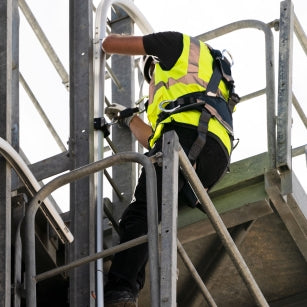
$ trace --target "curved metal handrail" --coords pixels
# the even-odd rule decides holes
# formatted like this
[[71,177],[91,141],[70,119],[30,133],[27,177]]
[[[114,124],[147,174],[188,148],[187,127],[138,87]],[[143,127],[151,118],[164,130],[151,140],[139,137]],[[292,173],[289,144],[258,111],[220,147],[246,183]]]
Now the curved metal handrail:
[[[16,172],[24,184],[31,195],[32,196],[42,188],[29,168],[28,166],[18,153],[8,142],[1,138],[0,139],[0,153],[8,162]],[[71,243],[74,239],[74,238],[68,227],[67,227],[59,214],[48,198],[44,199],[44,207],[43,212],[58,235],[60,239],[64,242]]]
[[222,35],[227,34],[239,30],[251,28],[257,29],[263,31],[265,36],[265,52],[266,74],[266,86],[265,90],[267,98],[267,131],[268,153],[269,158],[267,167],[269,171],[276,168],[276,142],[275,144],[276,136],[276,124],[275,119],[276,115],[275,106],[276,101],[275,88],[274,60],[274,51],[273,34],[271,29],[269,25],[263,22],[256,20],[242,20],[240,21],[234,22],[203,34],[198,35],[197,38],[205,41],[216,38]]
[[[117,163],[128,162],[134,162],[142,164],[146,173],[147,210],[148,214],[148,242],[150,255],[149,260],[150,269],[152,281],[155,285],[155,288],[158,288],[159,276],[158,270],[159,266],[158,255],[158,227],[157,198],[156,175],[155,170],[149,158],[145,155],[133,152],[120,153],[115,155],[79,168],[65,174],[59,176],[42,187],[32,200],[26,212],[25,221],[26,239],[25,246],[26,280],[26,298],[27,306],[36,307],[36,281],[35,277],[36,273],[35,248],[35,216],[37,211],[46,197],[55,190],[66,184],[94,173],[100,171]],[[155,296],[152,296],[152,306],[159,306],[155,300]]]

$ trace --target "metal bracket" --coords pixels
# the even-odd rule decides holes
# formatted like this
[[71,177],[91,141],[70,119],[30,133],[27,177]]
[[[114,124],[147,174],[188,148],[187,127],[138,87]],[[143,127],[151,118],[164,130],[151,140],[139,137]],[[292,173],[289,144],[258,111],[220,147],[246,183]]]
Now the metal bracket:
[[105,118],[101,117],[99,118],[94,118],[94,129],[97,130],[101,130],[103,132],[104,136],[104,138],[108,137],[110,134],[109,125],[106,121]]
[[157,152],[156,154],[150,157],[149,158],[152,163],[156,163],[160,166],[162,166],[163,158],[163,153],[161,152]]

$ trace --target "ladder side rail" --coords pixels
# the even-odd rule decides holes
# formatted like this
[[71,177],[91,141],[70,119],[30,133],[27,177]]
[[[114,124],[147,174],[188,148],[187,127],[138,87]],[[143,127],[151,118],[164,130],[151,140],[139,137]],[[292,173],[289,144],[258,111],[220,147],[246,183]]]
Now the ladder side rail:
[[307,117],[304,112],[304,111],[301,106],[294,93],[292,91],[292,104],[295,108],[300,118],[306,129],[307,129]]
[[256,302],[260,306],[269,306],[243,258],[230,235],[227,229],[215,207],[199,179],[196,173],[189,160],[184,152],[182,148],[179,152],[179,162],[182,170],[185,176],[188,180],[195,193],[198,198],[203,209],[206,213],[222,242],[225,248],[238,271],[246,285],[250,293]]
[[296,36],[300,43],[306,55],[307,55],[307,37],[297,17],[294,12],[294,31],[296,35]]
[[162,186],[161,231],[161,260],[160,283],[160,307],[176,307],[177,259],[177,229],[178,207],[178,181],[179,159],[178,155],[179,145],[178,136],[173,132],[172,134],[168,133],[163,135],[163,146],[162,150],[163,154],[162,173]]
[[214,300],[209,291],[205,285],[197,271],[189,257],[183,247],[180,241],[177,238],[177,248],[180,256],[185,265],[190,272],[195,281],[199,288],[202,294],[206,300],[210,307],[217,307],[217,306]]
[[22,289],[21,287],[22,283],[22,240],[21,236],[22,228],[22,223],[24,219],[26,205],[28,201],[26,194],[19,194],[18,201],[18,205],[13,212],[14,218],[17,222],[14,239],[15,244],[14,253],[14,279],[12,288],[13,290],[14,302],[13,307],[21,307]]
[[162,177],[162,188],[161,229],[161,256],[160,289],[161,293],[160,304],[161,307],[175,307],[176,305],[177,292],[176,288],[177,278],[177,249],[186,266],[195,280],[206,300],[211,307],[217,307],[212,297],[196,270],[177,237],[178,205],[178,183],[179,157],[178,153],[181,147],[177,135],[173,130],[163,135],[163,161],[162,168],[163,172]]
[[[123,9],[134,21],[144,33],[153,32],[153,29],[132,1],[122,0],[102,0],[99,4],[96,11],[93,48],[94,90],[94,101],[95,117],[103,117],[104,113],[104,105],[106,100],[105,95],[105,80],[106,76],[105,71],[107,69],[112,80],[117,87],[121,89],[121,85],[108,66],[106,62],[106,58],[101,49],[102,40],[107,36],[107,15],[112,5],[117,5]],[[103,206],[102,202],[103,198],[103,176],[102,172],[98,172],[97,177],[97,211],[96,215],[97,227],[96,226],[97,245],[96,250],[98,252],[102,250],[103,240],[102,210]],[[98,148],[95,160],[98,161],[104,157],[103,147],[104,137],[102,131],[97,131],[95,139]],[[103,299],[103,275],[99,274],[97,277],[97,303],[100,304]],[[154,282],[150,285],[154,288],[151,288],[152,293],[159,293],[158,283]],[[101,261],[97,261],[97,268],[100,272],[102,265]]]
[[[307,38],[306,34],[303,29],[294,11],[294,32],[300,44],[306,55],[307,55]],[[297,99],[294,94],[293,92],[292,94],[292,104],[293,104],[301,119],[306,128],[307,128],[307,118]]]

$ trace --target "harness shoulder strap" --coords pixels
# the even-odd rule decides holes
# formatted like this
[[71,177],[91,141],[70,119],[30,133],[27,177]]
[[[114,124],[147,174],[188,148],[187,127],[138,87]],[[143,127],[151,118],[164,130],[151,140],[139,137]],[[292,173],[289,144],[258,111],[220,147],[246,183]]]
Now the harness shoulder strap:
[[206,91],[208,93],[217,93],[219,84],[222,79],[226,82],[227,86],[228,87],[230,96],[232,95],[234,85],[234,81],[231,75],[231,65],[229,62],[223,55],[219,50],[214,49],[209,46],[209,49],[212,56],[214,60],[213,63],[213,72],[208,84]]

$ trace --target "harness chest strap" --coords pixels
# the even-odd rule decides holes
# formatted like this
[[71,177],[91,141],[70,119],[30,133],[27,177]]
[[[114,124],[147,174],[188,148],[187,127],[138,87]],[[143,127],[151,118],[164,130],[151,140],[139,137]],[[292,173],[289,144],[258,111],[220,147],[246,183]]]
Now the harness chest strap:
[[215,117],[231,136],[233,136],[233,130],[231,126],[225,121],[219,113],[213,106],[206,102],[204,98],[198,98],[192,96],[183,98],[183,97],[179,98],[175,101],[171,101],[167,106],[167,108],[171,107],[171,109],[166,109],[162,106],[163,102],[159,106],[162,111],[159,115],[159,119],[158,119],[157,123],[159,123],[171,115],[178,113],[187,111],[192,110],[198,110],[202,112],[204,107],[211,115]]

